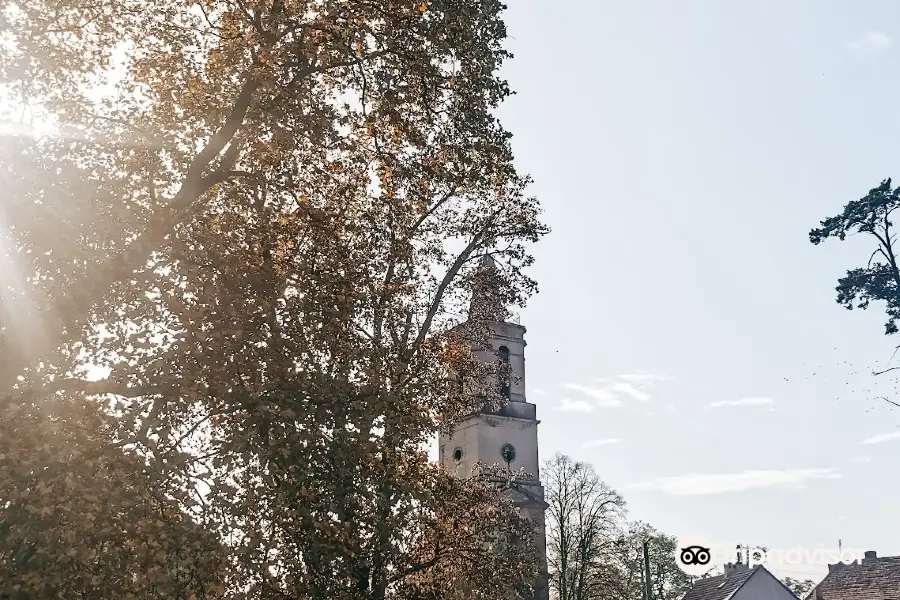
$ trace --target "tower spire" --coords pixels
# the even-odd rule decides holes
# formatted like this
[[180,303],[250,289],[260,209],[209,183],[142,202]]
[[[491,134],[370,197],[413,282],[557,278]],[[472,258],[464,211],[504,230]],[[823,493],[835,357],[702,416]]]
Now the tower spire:
[[472,352],[472,358],[484,367],[474,373],[472,389],[484,402],[454,424],[452,429],[442,430],[439,436],[439,454],[442,465],[460,477],[467,478],[473,476],[476,465],[506,464],[508,473],[523,472],[504,493],[531,522],[540,568],[530,600],[549,600],[545,511],[548,507],[540,477],[536,405],[525,401],[525,327],[508,319],[507,304],[511,296],[506,277],[489,254],[471,258],[478,262],[470,280],[472,295],[469,310],[469,321],[461,329],[466,332]]
[[496,322],[504,322],[508,316],[508,310],[504,303],[502,295],[502,282],[500,273],[495,260],[491,255],[486,253],[482,255],[475,273],[469,309],[469,319]]

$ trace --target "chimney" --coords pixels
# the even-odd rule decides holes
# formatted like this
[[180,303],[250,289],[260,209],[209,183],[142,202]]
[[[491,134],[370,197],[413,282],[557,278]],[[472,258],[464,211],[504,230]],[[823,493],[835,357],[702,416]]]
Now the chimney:
[[726,578],[732,575],[747,570],[747,565],[739,561],[738,561],[734,563],[728,563],[724,565],[724,573]]
[[828,564],[828,573],[831,574],[836,572],[845,566],[844,563],[840,562],[839,563],[833,564]]
[[877,561],[877,551],[865,551],[863,561],[862,559],[862,564],[869,564],[873,563]]

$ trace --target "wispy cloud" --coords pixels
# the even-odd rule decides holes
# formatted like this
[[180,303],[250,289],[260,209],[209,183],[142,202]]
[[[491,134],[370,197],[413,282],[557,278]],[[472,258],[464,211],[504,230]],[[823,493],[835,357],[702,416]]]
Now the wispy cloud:
[[670,495],[713,495],[755,489],[790,486],[801,486],[809,480],[840,479],[841,475],[830,469],[797,469],[795,470],[752,470],[727,474],[690,474],[681,476],[660,478],[627,486],[633,489],[655,491]]
[[673,412],[677,410],[675,405],[671,404],[668,404],[664,406],[667,411]]
[[586,400],[573,400],[569,398],[564,398],[557,410],[568,412],[591,412],[594,410],[594,406]]
[[642,370],[635,371],[618,375],[617,377],[622,380],[635,383],[639,383],[652,384],[661,381],[675,380],[675,377],[650,373]]
[[884,443],[885,442],[900,439],[900,432],[894,432],[892,433],[888,433],[875,435],[867,438],[862,441],[862,444],[868,445]]
[[591,378],[589,385],[574,383],[567,383],[563,386],[570,390],[578,392],[593,399],[602,407],[612,407],[621,406],[624,398],[648,403],[651,399],[651,395],[646,389],[655,387],[656,382],[672,378],[641,371],[622,374],[612,377],[599,377]]
[[530,391],[532,395],[544,397],[548,395],[548,393],[543,389],[539,388],[535,388]]
[[872,461],[872,458],[868,456],[858,456],[853,459],[855,462],[859,462],[868,463]]
[[651,398],[650,394],[640,390],[630,383],[624,382],[619,382],[610,386],[609,389],[615,393],[620,393],[642,402],[648,402]]
[[854,52],[863,55],[872,55],[880,53],[888,49],[892,44],[892,38],[883,32],[873,30],[848,44],[848,48]]
[[610,438],[606,439],[602,439],[594,440],[587,442],[583,444],[583,448],[594,448],[607,445],[616,444],[620,443],[621,440],[617,438]]
[[708,408],[739,407],[752,407],[763,406],[770,407],[774,404],[774,400],[772,398],[764,397],[748,397],[737,400],[730,400],[713,402],[708,405]]
[[573,383],[565,383],[563,387],[580,393],[593,399],[601,407],[617,407],[622,405],[622,403],[613,392],[606,388],[600,387],[591,387]]

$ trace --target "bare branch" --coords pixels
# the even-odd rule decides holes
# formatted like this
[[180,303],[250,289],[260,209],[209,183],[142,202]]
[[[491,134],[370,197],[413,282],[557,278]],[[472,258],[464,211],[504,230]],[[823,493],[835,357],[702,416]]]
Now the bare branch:
[[878,397],[881,399],[890,404],[895,406],[900,407],[900,403],[894,401],[882,396],[883,397]]
[[879,371],[873,370],[871,375],[878,376],[892,371],[899,370],[900,370],[900,366],[894,366],[896,367],[892,367]]

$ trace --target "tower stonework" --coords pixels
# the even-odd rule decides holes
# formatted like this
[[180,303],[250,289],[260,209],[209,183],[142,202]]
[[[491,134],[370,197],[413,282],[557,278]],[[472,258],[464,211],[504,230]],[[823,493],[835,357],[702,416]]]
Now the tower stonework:
[[[526,401],[525,390],[525,326],[506,321],[506,310],[493,310],[487,348],[474,351],[479,361],[506,363],[506,370],[509,374],[500,381],[492,381],[506,398],[500,409],[476,413],[456,424],[451,432],[439,435],[439,460],[444,467],[462,477],[470,476],[475,463],[508,465],[512,471],[523,470],[530,476],[508,492],[511,498],[534,525],[536,546],[540,567],[540,575],[534,586],[534,600],[549,600],[547,565],[544,491],[539,479],[538,424],[535,405]],[[476,287],[473,293],[473,308],[476,303],[476,295],[488,293],[482,288]],[[494,269],[493,260],[483,260],[481,264],[484,269]],[[504,319],[494,321],[493,317]]]

